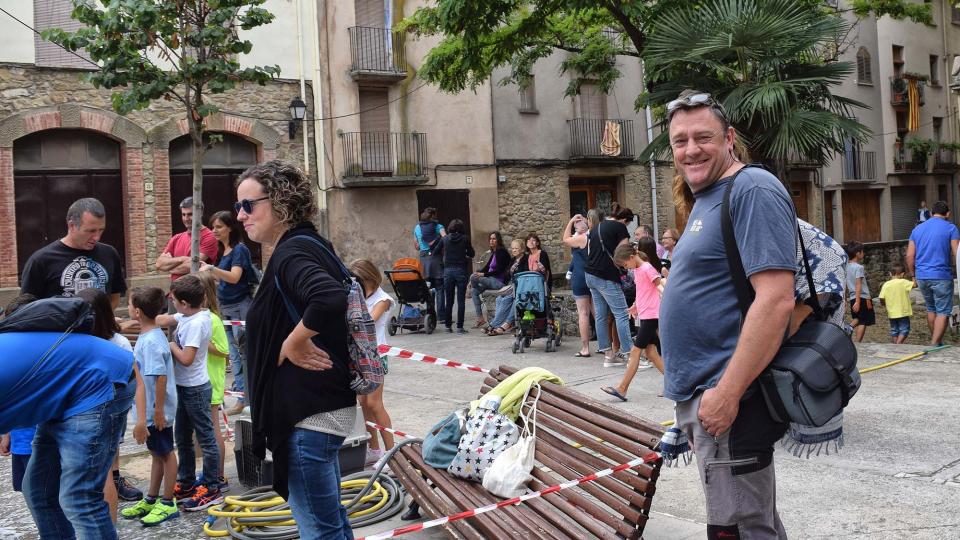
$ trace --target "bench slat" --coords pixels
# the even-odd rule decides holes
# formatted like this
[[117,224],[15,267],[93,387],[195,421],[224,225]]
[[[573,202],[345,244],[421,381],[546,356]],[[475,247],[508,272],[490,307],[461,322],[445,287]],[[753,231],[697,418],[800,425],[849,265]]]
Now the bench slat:
[[[572,490],[567,490],[557,493],[551,494],[551,503],[562,510],[576,521],[582,527],[595,537],[612,539],[617,537],[615,530],[603,517],[612,517],[600,509],[594,504]],[[535,479],[531,484],[531,489],[538,490],[564,482],[563,478],[556,476],[535,467],[531,473]]]

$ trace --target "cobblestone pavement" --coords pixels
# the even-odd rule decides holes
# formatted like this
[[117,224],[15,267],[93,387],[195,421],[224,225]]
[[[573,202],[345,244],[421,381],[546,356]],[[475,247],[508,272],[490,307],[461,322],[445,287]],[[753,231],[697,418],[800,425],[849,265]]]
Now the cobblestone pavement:
[[[779,509],[790,538],[808,539],[952,539],[960,537],[960,469],[960,437],[957,430],[956,411],[960,396],[960,347],[939,351],[923,358],[864,375],[863,386],[846,411],[845,446],[840,454],[800,460],[779,449],[776,455]],[[568,339],[557,353],[545,354],[540,340],[523,355],[510,354],[510,337],[487,337],[473,329],[467,336],[406,334],[393,338],[393,345],[486,367],[504,365],[545,367],[563,378],[567,385],[590,396],[656,422],[673,418],[672,403],[656,396],[661,380],[655,370],[640,371],[631,387],[628,403],[615,402],[599,388],[619,381],[623,369],[603,368],[601,357],[572,358],[579,345]],[[476,397],[483,374],[392,358],[384,399],[397,429],[419,435],[456,406]],[[663,470],[645,538],[669,540],[705,537],[705,508],[694,466]],[[19,494],[9,489],[9,459],[0,463],[0,539],[36,539],[31,519]],[[202,516],[193,514],[154,529],[143,529],[135,522],[120,523],[120,537],[126,539],[202,539]],[[861,367],[876,365],[923,349],[913,345],[862,344],[859,348]],[[149,457],[130,440],[122,448],[125,473],[142,484],[149,469]],[[383,531],[404,524],[398,518],[355,531],[357,537]],[[227,472],[236,493],[245,489],[237,483],[231,445],[227,452]],[[407,536],[407,538],[443,538],[439,529]]]

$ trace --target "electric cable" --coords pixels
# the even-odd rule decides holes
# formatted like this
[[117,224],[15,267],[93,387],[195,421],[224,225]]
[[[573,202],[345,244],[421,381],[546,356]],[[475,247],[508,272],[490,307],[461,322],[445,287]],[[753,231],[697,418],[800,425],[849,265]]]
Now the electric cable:
[[[207,536],[215,538],[230,538],[238,540],[291,540],[299,538],[299,532],[288,503],[268,486],[255,488],[237,496],[227,496],[222,504],[210,508],[202,530]],[[347,510],[351,528],[367,526],[387,520],[403,511],[405,500],[405,490],[395,478],[383,472],[389,460],[402,446],[423,441],[422,439],[412,438],[401,441],[388,451],[373,470],[357,472],[342,478],[340,488],[341,501]]]

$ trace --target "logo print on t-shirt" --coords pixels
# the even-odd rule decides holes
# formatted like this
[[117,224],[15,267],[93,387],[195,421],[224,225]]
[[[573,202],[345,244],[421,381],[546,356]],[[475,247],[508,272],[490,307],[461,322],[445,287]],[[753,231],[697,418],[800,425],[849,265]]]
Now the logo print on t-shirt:
[[86,256],[78,256],[63,270],[61,277],[60,284],[66,296],[72,296],[84,289],[91,288],[95,288],[106,292],[106,288],[109,280],[109,276],[105,268],[96,261]]
[[702,220],[698,219],[697,219],[692,222],[692,223],[689,229],[689,232],[696,233],[700,232],[703,228],[703,224]]

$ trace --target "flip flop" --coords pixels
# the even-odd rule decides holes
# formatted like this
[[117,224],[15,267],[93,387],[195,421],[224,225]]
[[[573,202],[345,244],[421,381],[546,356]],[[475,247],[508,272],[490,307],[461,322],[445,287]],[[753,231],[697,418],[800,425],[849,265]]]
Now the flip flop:
[[574,358],[588,358],[592,356],[590,353],[584,354],[580,352],[578,352],[572,356],[576,357]]
[[616,388],[612,387],[602,387],[601,389],[602,391],[619,399],[624,402],[629,400],[619,392]]

